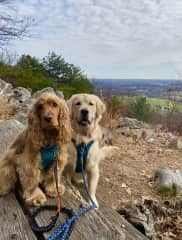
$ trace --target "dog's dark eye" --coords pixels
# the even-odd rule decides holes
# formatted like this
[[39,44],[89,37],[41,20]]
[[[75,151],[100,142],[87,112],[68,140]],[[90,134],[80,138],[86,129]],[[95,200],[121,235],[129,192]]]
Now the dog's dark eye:
[[81,102],[77,102],[76,104],[77,106],[81,105]]
[[59,105],[55,102],[53,102],[53,107],[57,107]]
[[43,105],[41,104],[38,105],[38,110],[42,110],[43,109]]
[[89,102],[89,105],[92,106],[95,104],[93,102]]

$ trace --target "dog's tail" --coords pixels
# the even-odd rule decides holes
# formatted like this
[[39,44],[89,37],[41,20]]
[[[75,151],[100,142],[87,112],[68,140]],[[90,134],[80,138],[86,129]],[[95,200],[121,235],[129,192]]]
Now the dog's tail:
[[101,153],[101,159],[105,159],[107,156],[109,158],[113,156],[114,152],[118,150],[118,147],[112,146],[105,146],[100,149]]

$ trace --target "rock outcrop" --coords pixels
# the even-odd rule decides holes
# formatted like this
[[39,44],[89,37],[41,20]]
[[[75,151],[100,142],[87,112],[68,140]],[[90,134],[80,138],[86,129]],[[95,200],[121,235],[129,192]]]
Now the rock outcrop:
[[2,96],[11,97],[13,94],[13,86],[10,84],[6,82],[1,79],[0,80],[0,96]]
[[178,170],[175,170],[175,171],[165,167],[158,169],[155,174],[155,179],[156,185],[158,189],[164,196],[169,197],[173,197],[177,195],[182,195],[182,171]]
[[23,124],[16,120],[12,120],[14,119],[10,120],[4,120],[6,121],[1,120],[0,123],[0,154],[5,152],[5,151],[10,144],[14,141],[18,133],[19,133],[23,130],[24,126]]
[[145,125],[142,121],[136,120],[138,119],[125,117],[120,119],[120,123],[118,127],[117,132],[125,136],[130,137],[131,137],[136,140],[141,139],[145,139],[150,141],[149,139],[153,138],[153,140],[156,136],[155,130],[152,128],[146,127],[146,123]]
[[22,103],[31,97],[31,91],[30,91],[27,89],[22,87],[18,87],[14,89],[13,88],[13,92],[12,99],[15,100],[18,104],[21,103]]
[[35,94],[31,95],[31,90],[25,89],[27,88],[19,87],[13,88],[12,84],[6,82],[0,79],[0,96],[6,97],[10,103],[14,104],[18,109],[19,107],[19,112],[17,115],[16,119],[24,124],[26,121],[27,114],[30,107],[33,103],[42,93],[46,92],[55,93],[58,97],[63,98],[65,97],[61,91],[54,90],[53,88],[49,87],[43,89],[34,93]]

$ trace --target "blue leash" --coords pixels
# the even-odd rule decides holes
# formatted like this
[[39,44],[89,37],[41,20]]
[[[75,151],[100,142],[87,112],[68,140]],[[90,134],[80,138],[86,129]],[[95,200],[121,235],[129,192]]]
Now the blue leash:
[[67,240],[69,237],[72,230],[72,227],[75,221],[81,216],[82,216],[91,210],[97,207],[92,198],[89,192],[88,187],[87,179],[86,178],[83,163],[83,157],[85,146],[83,143],[82,146],[80,153],[81,153],[81,162],[82,160],[81,169],[83,171],[81,171],[84,183],[84,187],[88,197],[92,204],[90,206],[83,208],[82,208],[77,212],[70,218],[67,220],[51,234],[47,239],[48,240],[54,240],[60,237],[60,240]]
[[[29,221],[32,230],[38,233],[50,232],[55,225],[59,217],[60,213],[66,214],[68,218],[71,218],[73,215],[73,213],[71,209],[66,209],[68,208],[61,207],[61,200],[58,188],[58,181],[57,164],[58,164],[57,160],[57,155],[58,149],[56,145],[50,148],[42,148],[41,151],[42,159],[42,163],[43,169],[47,169],[51,166],[49,165],[53,165],[54,174],[56,183],[57,195],[57,205],[45,205],[38,208],[33,212],[31,217]],[[36,218],[41,212],[45,212],[43,211],[56,211],[56,213],[51,219],[50,223],[47,224],[49,225],[43,226],[39,226],[36,220]],[[70,231],[71,233],[71,228]]]

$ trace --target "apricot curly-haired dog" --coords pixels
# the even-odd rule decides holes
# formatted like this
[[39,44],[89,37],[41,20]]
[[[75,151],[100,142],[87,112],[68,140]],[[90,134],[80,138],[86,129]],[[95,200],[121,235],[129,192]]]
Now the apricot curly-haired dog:
[[[46,194],[51,197],[56,197],[56,186],[54,177],[53,168],[43,169],[42,170],[40,148],[46,146],[58,146],[59,150],[58,155],[58,172],[60,177],[67,160],[67,144],[70,140],[71,134],[71,129],[68,109],[64,100],[57,97],[56,95],[48,93],[43,93],[30,110],[28,117],[28,125],[22,133],[17,138],[0,161],[0,196],[4,195],[10,192],[15,186],[17,180],[19,180],[25,201],[29,204],[37,206],[44,204],[46,201],[46,196],[39,186],[41,184]],[[59,181],[59,188],[60,194],[64,194],[64,187]]]

